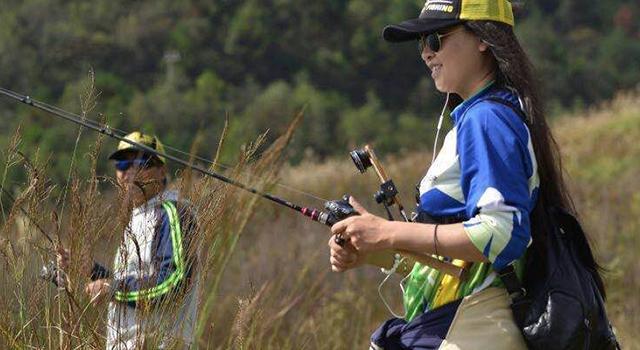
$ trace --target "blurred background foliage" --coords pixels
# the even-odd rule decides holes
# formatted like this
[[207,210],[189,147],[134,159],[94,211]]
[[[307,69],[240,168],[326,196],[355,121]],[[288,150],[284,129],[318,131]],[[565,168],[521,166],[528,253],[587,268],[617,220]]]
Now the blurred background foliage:
[[[380,39],[384,25],[416,16],[424,1],[388,0],[295,1],[291,0],[201,1],[124,1],[0,0],[0,85],[79,113],[81,83],[89,70],[94,70],[99,103],[88,117],[105,119],[111,126],[125,130],[140,129],[158,134],[164,142],[185,151],[200,134],[199,156],[212,157],[227,115],[230,119],[229,145],[221,156],[223,161],[235,160],[241,144],[268,129],[272,141],[297,111],[304,109],[305,119],[288,152],[293,164],[308,158],[319,159],[343,154],[347,148],[367,142],[375,143],[381,155],[431,147],[433,125],[444,98],[436,91],[413,43],[389,44]],[[584,108],[611,98],[617,91],[633,88],[640,80],[640,7],[636,1],[620,0],[597,2],[584,0],[550,1],[521,1],[517,7],[517,32],[539,71],[547,104],[554,116],[561,111]],[[22,125],[23,152],[51,159],[55,181],[64,179],[77,131],[75,127],[4,99],[0,99],[0,147],[4,148],[16,126]],[[90,140],[80,140],[80,150],[89,146]],[[80,165],[79,174],[87,174],[89,166]]]

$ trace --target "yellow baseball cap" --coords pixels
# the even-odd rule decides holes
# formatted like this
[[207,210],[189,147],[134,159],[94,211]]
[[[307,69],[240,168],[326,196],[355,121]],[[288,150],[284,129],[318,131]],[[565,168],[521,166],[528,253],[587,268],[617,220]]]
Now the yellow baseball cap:
[[487,20],[505,23],[514,27],[514,17],[511,3],[507,0],[427,0],[418,18],[404,21],[398,24],[390,25],[386,26],[383,30],[383,38],[388,41],[393,42],[400,42],[412,40],[416,40],[423,34],[429,34],[445,28],[460,24],[466,21],[477,20]]
[[[131,141],[148,147],[152,149],[161,153],[165,153],[164,147],[158,138],[154,135],[143,134],[143,132],[135,131],[123,137],[126,139]],[[109,156],[109,159],[113,159],[116,160],[122,158],[126,153],[133,152],[146,152],[142,149],[124,141],[120,141],[118,145],[117,150]],[[153,155],[158,159],[164,164],[166,164],[166,161],[164,157],[156,154]]]

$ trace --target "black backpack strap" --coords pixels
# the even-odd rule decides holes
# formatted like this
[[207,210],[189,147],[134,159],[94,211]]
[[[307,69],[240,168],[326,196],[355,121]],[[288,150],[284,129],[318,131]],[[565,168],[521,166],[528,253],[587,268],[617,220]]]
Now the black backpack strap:
[[497,96],[490,95],[483,99],[484,100],[495,102],[506,106],[512,109],[522,120],[522,121],[526,123],[527,119],[526,115],[522,108],[521,107],[516,105]]
[[[526,315],[530,305],[530,301],[527,297],[527,291],[518,277],[512,264],[496,272],[503,283],[511,299],[511,308],[516,322],[521,328],[524,326]],[[527,120],[525,112],[518,106],[497,96],[488,96],[483,100],[486,100],[498,103],[508,107],[514,111],[526,125]]]
[[513,300],[520,297],[526,295],[526,291],[515,272],[515,269],[511,264],[503,269],[497,272],[499,276],[506,288],[508,293]]
[[511,307],[516,324],[520,327],[524,326],[527,313],[530,305],[530,301],[527,297],[527,293],[516,273],[513,265],[508,265],[508,266],[497,272],[509,295],[511,300]]
[[[526,295],[526,291],[516,274],[515,269],[512,265],[508,265],[508,266],[497,272],[513,301]],[[526,117],[524,111],[520,107],[497,96],[490,95],[483,99],[494,102],[495,102],[506,106],[513,110],[524,121],[526,121]]]
[[[497,272],[513,301],[514,300],[526,296],[526,291],[516,274],[513,266],[510,265]],[[506,106],[513,110],[524,121],[526,121],[526,116],[523,110],[518,106],[497,96],[490,95],[483,99],[486,100],[498,103]]]

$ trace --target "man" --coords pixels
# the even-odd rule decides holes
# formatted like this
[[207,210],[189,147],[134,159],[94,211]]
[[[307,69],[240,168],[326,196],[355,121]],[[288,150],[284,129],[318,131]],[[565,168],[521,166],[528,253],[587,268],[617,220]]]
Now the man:
[[[196,227],[194,215],[186,203],[179,201],[177,193],[167,189],[167,171],[164,157],[149,153],[121,140],[117,149],[108,159],[114,160],[117,182],[122,191],[125,206],[130,217],[114,260],[113,272],[109,278],[99,278],[87,284],[85,290],[94,304],[109,297],[107,331],[107,349],[170,348],[188,348],[193,340],[198,305],[197,290],[195,233]],[[124,138],[164,153],[164,149],[157,137],[134,132]],[[97,275],[94,267],[93,277]]]

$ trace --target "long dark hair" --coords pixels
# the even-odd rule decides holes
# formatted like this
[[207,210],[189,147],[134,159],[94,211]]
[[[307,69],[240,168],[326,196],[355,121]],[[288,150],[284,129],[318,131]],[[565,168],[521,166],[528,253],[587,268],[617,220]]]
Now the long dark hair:
[[[519,43],[511,26],[502,23],[490,21],[470,21],[465,23],[465,27],[471,31],[484,42],[488,45],[496,63],[497,68],[495,74],[496,84],[515,90],[524,104],[524,110],[536,158],[540,183],[538,200],[532,213],[531,219],[533,243],[529,254],[536,254],[538,262],[545,261],[546,243],[546,238],[551,219],[547,209],[553,207],[560,208],[576,216],[576,212],[574,204],[564,180],[562,163],[558,145],[551,132],[546,120],[543,106],[538,89],[539,84],[534,74],[534,68],[523,49]],[[585,243],[582,248],[581,255],[585,257],[585,262],[592,271],[603,297],[605,294],[603,285],[599,272],[600,268],[594,259],[586,237],[579,237]]]

